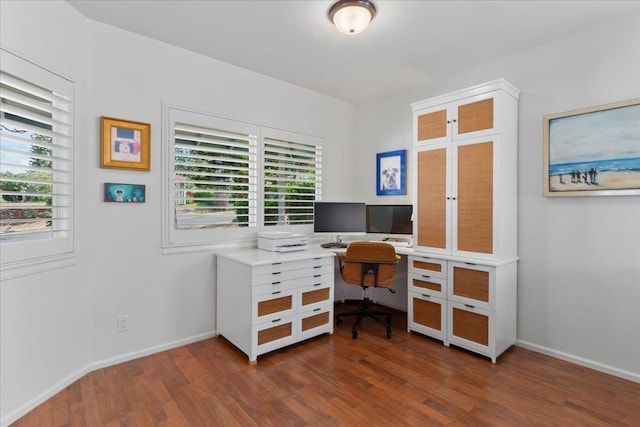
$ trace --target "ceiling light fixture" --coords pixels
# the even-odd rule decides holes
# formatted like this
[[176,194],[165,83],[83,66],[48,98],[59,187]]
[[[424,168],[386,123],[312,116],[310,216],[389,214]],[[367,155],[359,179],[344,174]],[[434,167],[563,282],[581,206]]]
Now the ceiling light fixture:
[[376,11],[376,6],[369,0],[339,0],[331,6],[328,14],[330,19],[338,30],[344,34],[353,35],[357,34],[365,30],[371,21],[375,17]]

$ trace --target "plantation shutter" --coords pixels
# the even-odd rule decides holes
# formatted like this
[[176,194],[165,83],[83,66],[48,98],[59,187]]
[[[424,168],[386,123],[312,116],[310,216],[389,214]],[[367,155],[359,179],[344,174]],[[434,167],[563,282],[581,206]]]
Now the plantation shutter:
[[322,149],[316,138],[273,130],[266,130],[263,145],[263,178],[264,226],[313,224],[313,204],[315,200],[320,199],[321,189],[321,173]]
[[228,129],[194,125],[186,122],[175,122],[174,127],[173,162],[173,190],[174,224],[175,230],[209,229],[253,227],[257,226],[257,146],[256,135]]
[[[0,79],[0,237],[3,243],[47,239],[68,238],[72,230],[73,174],[73,159],[72,140],[73,128],[72,83],[32,65],[26,77],[19,77],[15,71],[9,72],[4,68],[14,65],[24,67],[15,57],[3,51]],[[39,77],[37,83],[28,80],[30,76]],[[38,255],[36,250],[32,255]]]

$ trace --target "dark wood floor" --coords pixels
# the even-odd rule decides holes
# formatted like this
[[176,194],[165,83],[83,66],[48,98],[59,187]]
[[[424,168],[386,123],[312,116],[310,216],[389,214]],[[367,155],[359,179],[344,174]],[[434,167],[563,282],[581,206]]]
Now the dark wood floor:
[[68,387],[16,422],[14,426],[389,426],[434,426],[441,425],[474,426],[640,426],[640,384],[618,378],[516,347],[503,354],[495,365],[488,359],[416,334],[406,332],[406,314],[394,313],[392,338],[387,340],[383,326],[370,320],[363,323],[357,340],[352,340],[349,326],[336,327],[334,335],[324,335],[291,347],[260,356],[256,365],[249,364],[246,356],[221,337],[206,340],[92,372]]

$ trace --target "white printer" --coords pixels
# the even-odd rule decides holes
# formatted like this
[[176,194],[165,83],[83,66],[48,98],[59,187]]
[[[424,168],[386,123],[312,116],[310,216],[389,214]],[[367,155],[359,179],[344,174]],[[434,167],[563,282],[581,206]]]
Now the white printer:
[[306,235],[302,234],[287,232],[260,232],[258,236],[258,248],[264,250],[275,252],[288,252],[302,250],[306,249],[308,246],[308,238]]

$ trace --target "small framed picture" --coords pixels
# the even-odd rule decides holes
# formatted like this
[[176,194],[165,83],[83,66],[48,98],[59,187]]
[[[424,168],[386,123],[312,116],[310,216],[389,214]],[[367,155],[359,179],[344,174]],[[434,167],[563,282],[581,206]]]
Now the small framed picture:
[[578,196],[640,195],[640,98],[626,101],[544,116],[544,131],[543,188],[545,197]]
[[106,117],[101,117],[101,167],[106,168],[127,169],[131,170],[150,171],[150,124],[123,120]]
[[144,203],[146,198],[145,190],[145,186],[146,185],[113,183],[104,183],[104,202],[125,203]]
[[393,152],[377,153],[377,165],[376,170],[377,174],[376,185],[376,195],[406,195],[406,150],[391,151]]

